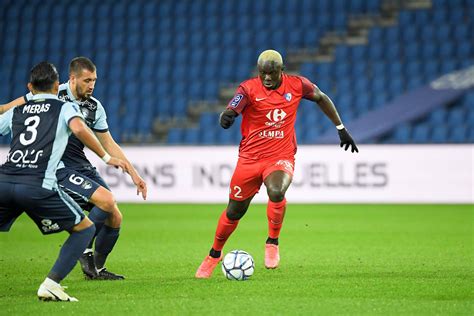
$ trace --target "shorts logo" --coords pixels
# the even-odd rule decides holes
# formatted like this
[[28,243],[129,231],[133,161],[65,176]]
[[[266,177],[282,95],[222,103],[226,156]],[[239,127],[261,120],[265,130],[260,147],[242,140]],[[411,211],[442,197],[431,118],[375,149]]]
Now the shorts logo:
[[243,98],[243,95],[241,94],[237,94],[232,100],[230,104],[230,105],[232,108],[236,108],[239,104]]
[[291,172],[293,172],[294,167],[292,163],[290,161],[286,160],[280,160],[274,165],[279,166],[283,166],[285,170],[287,170]]
[[41,228],[45,233],[53,231],[56,231],[60,229],[59,225],[57,223],[53,223],[50,219],[44,219],[40,221],[43,226]]
[[291,93],[286,93],[285,96],[285,98],[288,102],[291,101],[292,97]]
[[82,188],[86,190],[90,189],[92,188],[92,184],[91,182],[86,180],[87,181],[84,181],[81,185]]

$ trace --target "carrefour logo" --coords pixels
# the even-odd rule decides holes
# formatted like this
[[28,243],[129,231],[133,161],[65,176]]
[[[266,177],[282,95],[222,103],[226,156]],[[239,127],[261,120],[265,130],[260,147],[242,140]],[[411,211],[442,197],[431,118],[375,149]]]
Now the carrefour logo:
[[281,109],[276,109],[269,111],[266,115],[266,116],[270,121],[275,122],[279,122],[283,120],[286,116],[288,114]]

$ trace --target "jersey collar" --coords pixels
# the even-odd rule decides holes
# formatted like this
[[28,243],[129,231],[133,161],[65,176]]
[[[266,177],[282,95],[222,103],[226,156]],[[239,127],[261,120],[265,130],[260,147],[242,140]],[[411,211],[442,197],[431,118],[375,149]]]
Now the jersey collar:
[[45,99],[58,99],[58,96],[54,94],[44,93],[39,93],[41,94],[36,94],[32,95],[32,100]]
[[71,82],[67,81],[67,93],[71,101],[76,102],[78,102],[74,96],[70,87],[70,83]]

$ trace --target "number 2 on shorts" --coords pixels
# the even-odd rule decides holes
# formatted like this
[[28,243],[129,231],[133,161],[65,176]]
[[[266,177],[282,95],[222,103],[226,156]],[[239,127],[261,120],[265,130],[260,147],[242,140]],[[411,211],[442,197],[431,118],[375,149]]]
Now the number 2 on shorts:
[[235,193],[233,194],[235,198],[242,198],[241,191],[242,193],[242,191],[241,187],[237,186],[235,186],[234,185],[233,190],[235,190]]

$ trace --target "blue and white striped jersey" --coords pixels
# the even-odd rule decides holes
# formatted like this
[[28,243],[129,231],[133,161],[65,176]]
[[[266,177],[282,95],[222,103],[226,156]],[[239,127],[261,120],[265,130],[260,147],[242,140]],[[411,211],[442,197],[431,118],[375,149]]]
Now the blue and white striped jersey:
[[[76,100],[70,88],[69,81],[59,86],[58,98],[63,101],[72,102],[78,105],[88,127],[97,132],[107,132],[108,130],[107,118],[105,110],[100,101],[92,97],[88,100],[82,101]],[[84,146],[80,140],[74,135],[71,135],[65,152],[61,160],[63,164],[59,165],[73,168],[87,166],[91,166],[91,165],[84,152]],[[25,95],[25,99],[28,100],[32,97],[32,93]]]
[[50,190],[57,187],[56,171],[60,160],[64,153],[71,133],[68,125],[70,120],[75,117],[83,117],[77,105],[71,102],[62,102],[57,96],[50,94],[37,94],[32,96],[27,103],[10,110],[0,117],[0,135],[6,135],[11,133],[11,142],[7,160],[0,168],[0,181],[37,185]]

